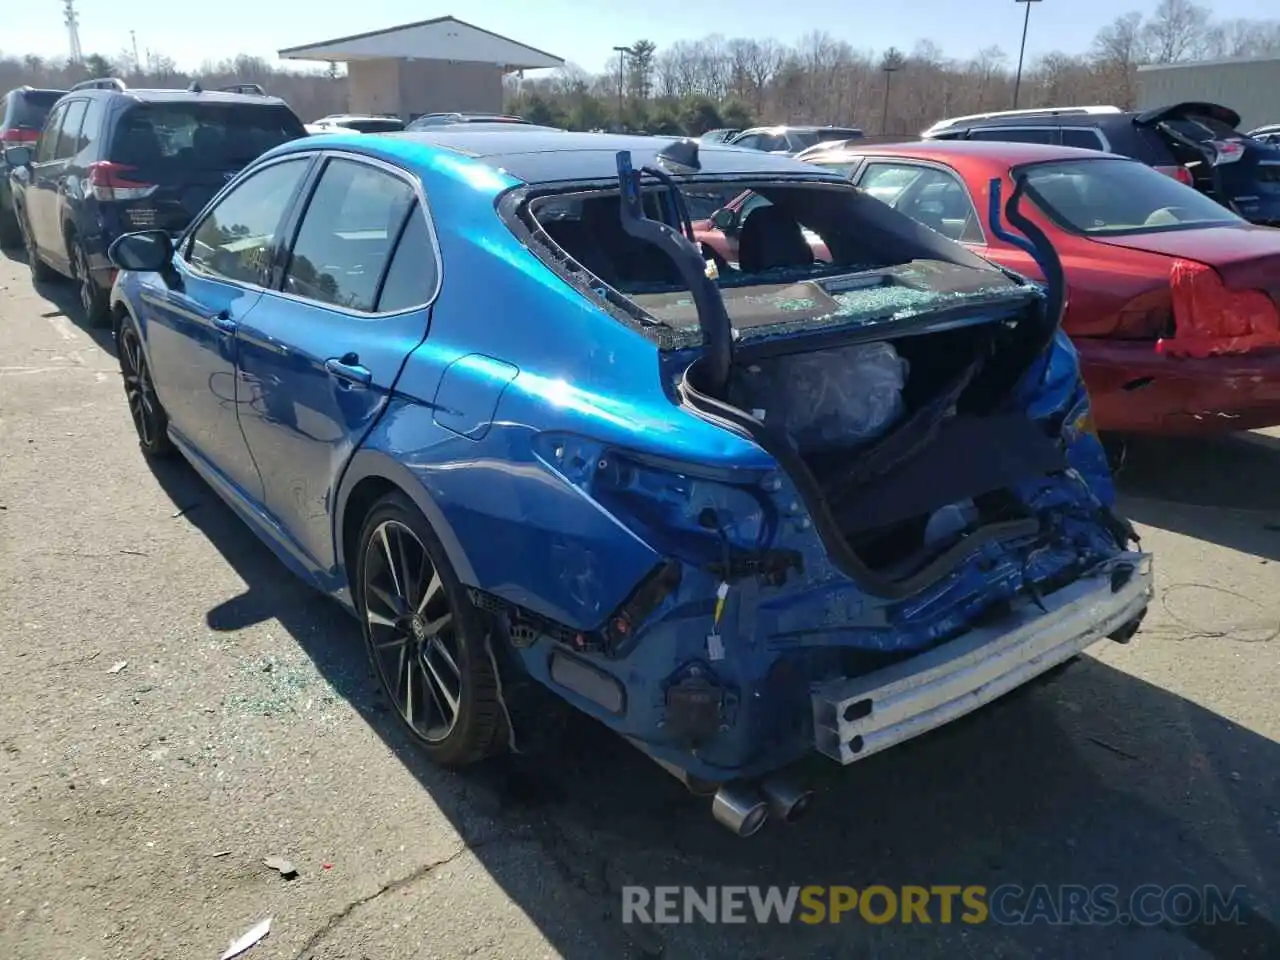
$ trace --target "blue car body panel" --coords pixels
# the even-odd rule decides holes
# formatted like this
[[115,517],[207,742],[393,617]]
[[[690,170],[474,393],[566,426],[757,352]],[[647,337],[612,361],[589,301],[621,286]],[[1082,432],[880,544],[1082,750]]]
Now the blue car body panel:
[[[882,597],[861,587],[833,558],[799,506],[801,491],[757,441],[680,405],[669,390],[670,370],[695,358],[697,350],[674,354],[605,312],[538,256],[503,220],[497,208],[501,195],[530,181],[600,180],[601,158],[623,147],[653,153],[653,138],[587,138],[526,132],[509,141],[444,132],[427,136],[336,136],[277,147],[264,160],[294,152],[341,151],[392,163],[422,179],[444,278],[429,309],[369,320],[271,291],[253,291],[184,274],[184,292],[175,294],[159,275],[121,273],[114,297],[137,321],[178,444],[199,471],[295,572],[352,609],[350,558],[358,525],[348,509],[363,488],[399,488],[418,505],[477,601],[530,614],[548,628],[514,650],[516,662],[533,677],[659,757],[713,781],[762,772],[790,761],[812,747],[807,725],[810,679],[839,669],[842,656],[910,655],[955,634],[986,609],[1070,568],[1081,557],[1106,558],[1117,546],[1104,526],[1079,515],[1114,500],[1104,455],[1088,426],[1088,402],[1071,342],[1061,333],[1026,374],[1016,396],[1031,419],[1061,423],[1072,471],[1027,482],[1017,493],[1032,513],[1054,516],[1059,536],[1051,546],[984,544],[938,580],[904,597]],[[664,689],[696,665],[731,690],[723,734],[695,754],[663,733]],[[724,518],[725,543],[771,547],[800,559],[781,584],[714,573],[719,546],[698,523],[708,507]],[[608,628],[628,599],[674,557],[682,574],[619,649],[604,653],[585,638]],[[626,691],[621,714],[556,682],[551,670],[554,651],[578,658]],[[815,177],[814,168],[766,154],[707,148],[707,166],[754,176]],[[330,363],[348,352],[369,372],[367,384],[334,377]],[[730,656],[707,663],[710,632],[729,638]],[[628,509],[639,498],[657,507],[662,523]],[[506,144],[500,161],[483,157],[487,145]]]

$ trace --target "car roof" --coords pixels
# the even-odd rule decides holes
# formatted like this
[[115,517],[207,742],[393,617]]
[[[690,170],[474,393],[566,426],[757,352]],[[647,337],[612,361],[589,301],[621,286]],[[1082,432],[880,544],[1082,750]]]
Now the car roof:
[[936,140],[924,140],[899,143],[861,145],[859,141],[847,142],[838,149],[807,154],[804,161],[809,162],[816,158],[828,159],[868,156],[898,156],[945,162],[951,159],[968,159],[1004,167],[1057,160],[1088,159],[1108,159],[1129,162],[1127,157],[1076,147],[1005,141]]
[[[479,130],[448,126],[436,129],[380,135],[380,140],[411,145],[428,146],[452,151],[531,184],[571,181],[611,180],[617,177],[617,152],[629,149],[635,169],[657,163],[657,154],[669,144],[685,138],[563,132],[542,128],[515,132],[509,129]],[[747,151],[717,144],[700,143],[698,148],[702,175],[813,174],[813,167],[800,165],[791,159],[757,151]]]
[[31,94],[58,95],[65,95],[68,90],[55,88],[45,88],[33,87],[24,85],[11,90],[4,96],[13,95],[26,96]]

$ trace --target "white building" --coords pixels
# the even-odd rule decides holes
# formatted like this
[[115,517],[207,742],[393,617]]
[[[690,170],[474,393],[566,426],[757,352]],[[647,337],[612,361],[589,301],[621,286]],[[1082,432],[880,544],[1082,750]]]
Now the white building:
[[510,72],[564,66],[563,59],[448,16],[278,51],[279,58],[346,63],[351,113],[397,115],[406,121],[432,112],[501,112],[503,100],[503,76]]
[[1245,132],[1270,123],[1280,123],[1280,57],[1251,59],[1210,61],[1140,66],[1138,70],[1138,108],[1142,110],[1184,102],[1211,102],[1228,107],[1241,115],[1240,129]]

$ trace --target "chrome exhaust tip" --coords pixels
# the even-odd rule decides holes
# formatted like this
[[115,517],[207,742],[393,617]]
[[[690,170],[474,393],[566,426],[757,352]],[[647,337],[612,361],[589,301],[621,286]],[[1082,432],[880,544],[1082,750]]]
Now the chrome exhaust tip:
[[814,796],[812,791],[803,789],[785,780],[778,778],[768,778],[760,784],[761,790],[771,809],[772,814],[787,823],[792,823],[799,819],[811,806]]
[[739,837],[749,837],[758,832],[768,819],[770,812],[770,803],[750,786],[741,783],[723,785],[715,792],[712,802],[712,816]]

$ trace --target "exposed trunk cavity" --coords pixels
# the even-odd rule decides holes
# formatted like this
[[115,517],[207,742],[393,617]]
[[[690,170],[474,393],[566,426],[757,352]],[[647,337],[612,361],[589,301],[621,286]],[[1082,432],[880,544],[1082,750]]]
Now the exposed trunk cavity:
[[855,336],[821,346],[793,343],[793,352],[743,351],[733,367],[727,404],[713,401],[698,390],[698,362],[689,367],[682,384],[682,396],[693,408],[746,428],[777,457],[802,492],[824,538],[838,538],[840,548],[875,578],[896,584],[938,574],[954,550],[970,553],[977,541],[1036,534],[1040,523],[1017,496],[1018,486],[1068,467],[1059,440],[1011,401],[1011,393],[1043,346],[1039,302],[1011,313],[986,308],[984,316],[957,317],[951,327],[922,334],[911,330],[879,340]]

